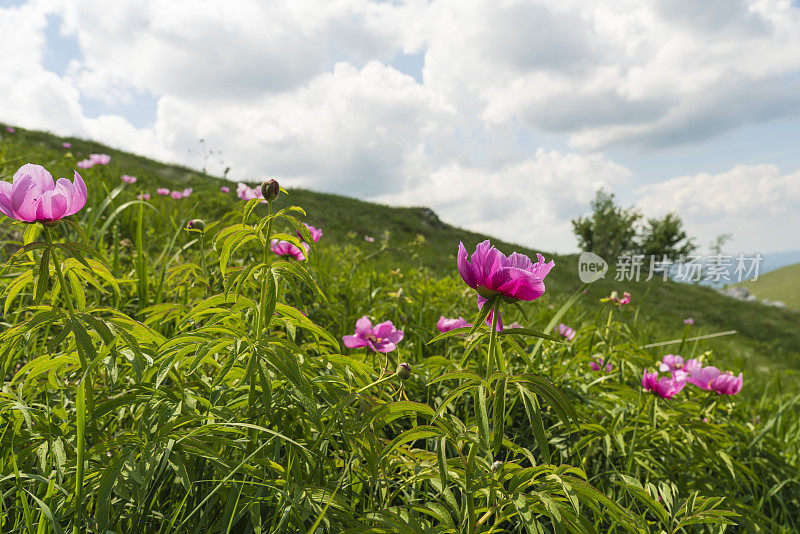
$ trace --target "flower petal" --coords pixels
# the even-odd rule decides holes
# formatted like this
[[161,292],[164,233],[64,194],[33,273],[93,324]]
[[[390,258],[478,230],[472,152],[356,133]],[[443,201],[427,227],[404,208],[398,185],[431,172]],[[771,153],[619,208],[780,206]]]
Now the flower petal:
[[462,242],[460,242],[458,251],[457,260],[458,271],[462,278],[468,286],[474,289],[477,288],[477,280],[472,265],[467,257],[467,252]]
[[25,174],[18,178],[16,174],[12,187],[10,202],[11,209],[14,217],[19,220],[29,222],[33,222],[36,218],[36,214],[38,203],[38,189],[35,184],[34,179],[30,174]]
[[19,170],[13,175],[12,183],[16,184],[17,181],[21,179],[26,175],[31,176],[34,185],[38,190],[40,192],[53,189],[55,185],[52,176],[43,166],[34,164],[25,164],[19,168]]
[[491,288],[501,292],[503,295],[522,300],[530,301],[539,298],[545,291],[545,286],[541,279],[528,271],[512,267],[504,267],[496,270],[493,274],[490,282]]
[[357,320],[355,327],[355,334],[360,337],[365,337],[372,332],[372,323],[366,315]]
[[368,346],[368,342],[364,339],[353,335],[347,335],[342,338],[346,347],[351,348],[359,348]]

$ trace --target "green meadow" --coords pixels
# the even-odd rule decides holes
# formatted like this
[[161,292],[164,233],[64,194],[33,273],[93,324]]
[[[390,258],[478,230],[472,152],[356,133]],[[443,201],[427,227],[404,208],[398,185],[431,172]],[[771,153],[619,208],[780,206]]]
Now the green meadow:
[[[310,533],[795,532],[800,520],[800,399],[800,313],[782,288],[781,270],[766,275],[750,290],[760,297],[787,301],[787,310],[734,300],[703,286],[654,280],[618,281],[613,274],[586,286],[579,281],[577,255],[554,255],[453,227],[426,208],[395,208],[302,189],[285,189],[273,203],[237,199],[236,183],[78,139],[19,129],[0,138],[0,179],[8,181],[25,162],[41,165],[58,178],[79,171],[88,189],[85,208],[54,226],[3,219],[0,348],[0,532],[306,532]],[[501,314],[507,330],[495,332],[456,268],[459,242],[471,253],[485,238],[504,253],[541,254],[556,264],[544,280],[546,292],[534,301],[489,300]],[[741,392],[729,396],[689,385],[670,399],[642,389],[642,375],[669,353],[745,376]],[[404,335],[391,352],[346,348],[343,341],[364,315],[375,324],[390,320]],[[303,261],[271,252],[273,238],[310,248]],[[442,333],[436,328],[439,317],[463,317],[477,326]],[[92,153],[109,153],[111,163],[82,170],[75,164]],[[622,307],[601,300],[614,292],[630,291],[633,302]],[[179,200],[156,194],[156,188],[193,191]],[[562,323],[576,330],[571,341],[557,334]],[[186,231],[187,222],[202,218],[204,231]],[[315,243],[303,222],[324,231]],[[121,181],[122,174],[138,177],[132,185]]]

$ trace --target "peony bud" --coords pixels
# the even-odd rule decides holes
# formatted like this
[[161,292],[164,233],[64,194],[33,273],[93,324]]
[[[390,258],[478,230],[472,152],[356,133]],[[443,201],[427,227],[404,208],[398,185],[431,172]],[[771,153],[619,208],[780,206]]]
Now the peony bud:
[[264,199],[270,201],[274,201],[279,196],[280,192],[280,188],[279,184],[276,180],[272,179],[263,183],[261,187],[261,192]]
[[411,367],[408,363],[404,362],[399,364],[396,370],[396,374],[403,380],[409,379],[411,375]]
[[205,226],[206,226],[204,221],[200,219],[191,220],[187,223],[186,230],[189,232],[197,233],[201,233],[205,230]]

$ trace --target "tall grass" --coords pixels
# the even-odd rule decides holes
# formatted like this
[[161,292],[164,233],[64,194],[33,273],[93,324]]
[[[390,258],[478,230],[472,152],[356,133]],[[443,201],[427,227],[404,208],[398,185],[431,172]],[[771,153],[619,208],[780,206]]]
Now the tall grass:
[[[245,203],[207,223],[202,236],[181,230],[198,211],[192,199],[137,201],[135,187],[99,187],[114,182],[109,169],[86,173],[93,192],[87,207],[71,221],[43,234],[37,225],[16,225],[22,238],[0,277],[4,308],[0,363],[4,379],[0,402],[0,532],[360,532],[792,532],[800,520],[799,456],[800,396],[779,378],[767,383],[746,378],[744,392],[733,398],[690,388],[668,402],[641,390],[642,370],[664,355],[664,347],[641,348],[659,340],[633,306],[618,310],[579,291],[502,309],[507,324],[517,319],[525,328],[496,332],[482,321],[490,309],[476,310],[473,295],[454,272],[433,272],[414,260],[429,243],[388,239],[370,250],[317,242],[305,263],[279,258],[268,251],[271,238],[312,241],[301,222],[306,212],[289,204]],[[406,333],[397,350],[385,356],[344,348],[341,339],[361,316],[392,321]],[[475,327],[439,335],[435,327],[438,316],[474,316]],[[703,339],[679,349],[712,364],[722,361]],[[567,322],[578,330],[573,342],[551,339],[557,323]],[[613,365],[610,373],[589,370],[596,353]],[[413,373],[406,381],[391,371],[408,361]]]

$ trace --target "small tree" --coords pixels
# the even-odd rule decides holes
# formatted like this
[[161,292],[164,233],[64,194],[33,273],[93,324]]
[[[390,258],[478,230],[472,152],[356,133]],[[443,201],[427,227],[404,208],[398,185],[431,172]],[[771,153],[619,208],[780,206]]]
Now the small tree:
[[649,259],[653,255],[659,260],[664,256],[673,261],[681,257],[689,255],[698,248],[693,239],[689,238],[684,230],[681,218],[675,213],[668,213],[662,219],[654,218],[648,219],[638,238],[638,253]]
[[616,258],[623,254],[632,252],[636,250],[636,224],[641,218],[641,214],[632,208],[626,210],[616,205],[614,201],[615,195],[600,188],[591,204],[592,214],[586,217],[582,216],[572,220],[573,230],[578,240],[579,247],[585,251],[591,251],[608,260]]

